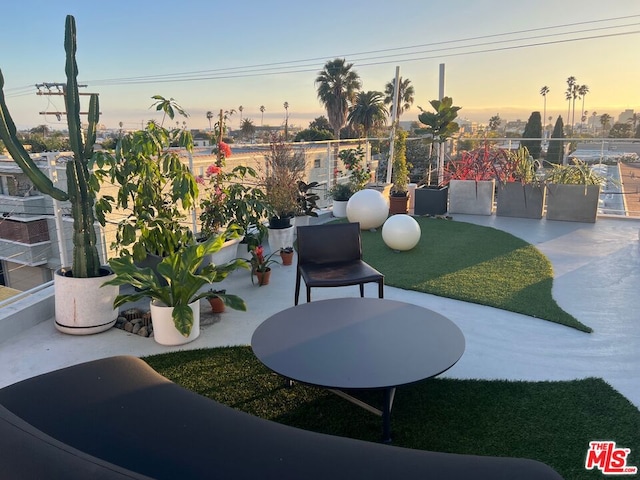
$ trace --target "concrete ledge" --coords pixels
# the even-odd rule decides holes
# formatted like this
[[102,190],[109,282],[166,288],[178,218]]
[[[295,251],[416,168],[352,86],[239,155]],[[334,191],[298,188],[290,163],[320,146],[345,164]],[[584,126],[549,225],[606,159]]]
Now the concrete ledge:
[[6,305],[0,308],[0,342],[6,341],[12,337],[46,320],[53,318],[55,313],[54,300],[54,287],[51,285]]

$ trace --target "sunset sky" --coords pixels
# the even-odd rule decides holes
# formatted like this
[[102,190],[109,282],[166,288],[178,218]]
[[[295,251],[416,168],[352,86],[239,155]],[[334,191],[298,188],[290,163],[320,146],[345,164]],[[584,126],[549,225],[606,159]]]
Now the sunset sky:
[[[186,124],[192,128],[209,127],[205,112],[244,107],[243,117],[261,124],[260,105],[265,105],[264,124],[279,125],[284,121],[284,101],[289,103],[290,124],[306,127],[309,121],[325,112],[316,95],[314,80],[326,61],[339,57],[353,63],[365,90],[383,90],[399,65],[401,75],[411,80],[416,92],[414,106],[400,120],[417,120],[418,105],[429,109],[428,101],[438,97],[438,65],[446,64],[445,94],[461,107],[460,117],[486,123],[492,115],[499,114],[505,120],[527,119],[532,110],[544,111],[540,88],[548,85],[547,116],[567,115],[566,80],[570,75],[590,88],[584,104],[587,112],[607,113],[616,118],[624,109],[640,110],[640,2],[629,0],[539,0],[533,3],[508,0],[460,0],[443,4],[425,0],[406,0],[400,3],[376,0],[325,0],[319,3],[288,0],[230,2],[191,0],[182,1],[150,0],[95,2],[23,0],[2,5],[3,27],[0,31],[0,67],[5,79],[5,95],[19,130],[46,123],[52,128],[66,128],[65,120],[38,114],[43,111],[65,110],[61,97],[37,96],[35,83],[64,82],[64,15],[73,14],[77,21],[79,80],[89,86],[82,91],[100,93],[102,124],[115,129],[121,120],[128,129],[139,128],[147,120],[161,117],[149,108],[154,94],[172,97],[190,114]],[[233,115],[230,126],[237,129],[240,115]]]

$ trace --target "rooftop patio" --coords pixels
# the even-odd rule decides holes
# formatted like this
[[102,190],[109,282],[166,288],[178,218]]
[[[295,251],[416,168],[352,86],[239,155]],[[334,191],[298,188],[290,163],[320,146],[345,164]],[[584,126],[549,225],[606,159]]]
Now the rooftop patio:
[[[497,309],[390,287],[385,288],[385,297],[420,305],[445,315],[461,328],[466,338],[467,346],[463,357],[445,376],[456,378],[508,379],[517,380],[565,380],[589,377],[601,377],[628,398],[636,407],[640,406],[640,314],[635,302],[640,282],[640,220],[601,216],[595,224],[571,223],[489,216],[456,215],[453,221],[464,221],[501,229],[532,243],[549,258],[553,265],[555,278],[553,294],[559,306],[595,330],[590,335],[557,324]],[[42,373],[88,360],[120,354],[143,356],[172,350],[153,341],[115,329],[96,335],[81,337],[65,335],[55,330],[52,318],[41,322],[4,340],[0,345],[0,361],[5,367],[0,370],[0,387]],[[270,285],[262,287],[252,285],[247,271],[236,271],[220,285],[245,299],[248,307],[247,313],[230,310],[219,316],[210,314],[208,304],[202,308],[202,334],[193,342],[180,348],[194,349],[220,346],[249,344],[254,329],[268,316],[293,305],[295,268],[275,265]],[[359,295],[356,287],[314,290],[314,299]],[[366,296],[376,296],[372,286],[366,286]]]

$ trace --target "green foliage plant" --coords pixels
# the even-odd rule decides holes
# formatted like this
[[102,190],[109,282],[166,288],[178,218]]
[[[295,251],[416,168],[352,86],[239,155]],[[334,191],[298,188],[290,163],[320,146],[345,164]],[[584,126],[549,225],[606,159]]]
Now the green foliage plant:
[[540,186],[541,180],[538,174],[541,164],[538,160],[535,160],[526,147],[520,147],[517,151],[506,151],[506,161],[503,165],[503,171],[501,177],[502,182],[518,182],[524,185],[527,184]]
[[546,172],[544,178],[545,182],[555,184],[580,185],[597,185],[602,186],[606,184],[607,178],[596,172],[586,163],[578,159],[574,159],[571,164],[565,165],[549,164],[549,168]]
[[241,234],[246,234],[252,227],[259,228],[264,228],[262,221],[268,210],[267,199],[264,191],[259,184],[259,177],[256,170],[248,166],[238,165],[230,171],[225,173],[223,168],[211,166],[207,169],[208,185],[205,177],[198,177],[197,181],[204,186],[205,195],[200,202],[201,212],[199,218],[201,222],[201,238],[207,238],[236,224],[242,230]]
[[314,217],[318,217],[317,209],[318,209],[317,201],[320,199],[319,195],[312,190],[319,186],[318,182],[313,182],[307,183],[302,180],[297,181],[298,189],[298,208],[297,215],[301,215]]
[[189,336],[194,323],[193,312],[188,305],[197,300],[214,296],[221,298],[226,305],[237,310],[246,311],[246,304],[239,296],[214,292],[210,290],[201,291],[208,284],[222,281],[230,273],[239,268],[247,268],[246,261],[239,259],[223,265],[210,264],[202,266],[205,257],[220,250],[225,240],[224,235],[212,236],[206,242],[183,245],[163,258],[157,267],[157,273],[148,267],[140,267],[135,264],[132,256],[127,255],[109,260],[109,265],[117,276],[104,285],[131,285],[138,291],[118,295],[113,303],[116,308],[130,302],[134,302],[146,297],[159,302],[164,306],[173,307],[172,315],[176,329],[185,337]]
[[186,165],[182,163],[179,152],[174,145],[192,152],[193,142],[190,132],[179,128],[169,130],[150,121],[144,130],[129,133],[120,140],[114,152],[108,151],[97,152],[96,163],[99,168],[95,173],[101,181],[108,181],[118,187],[117,197],[104,196],[96,202],[96,214],[102,224],[106,224],[106,214],[117,209],[125,214],[125,218],[118,223],[115,242],[111,245],[124,255],[132,254],[136,261],[142,261],[149,253],[164,256],[176,251],[180,246],[193,242],[193,234],[187,225],[185,212],[192,208],[198,196],[198,186],[195,178]]
[[85,140],[80,119],[80,104],[77,79],[78,71],[75,56],[77,47],[75,18],[69,14],[65,20],[66,84],[63,89],[70,145],[74,156],[66,162],[67,192],[55,187],[52,182],[37,166],[18,139],[15,124],[8,110],[3,90],[4,86],[4,78],[0,70],[0,137],[11,156],[38,190],[56,200],[70,202],[73,220],[73,252],[72,273],[75,278],[101,277],[100,261],[96,245],[94,205],[98,184],[91,172],[93,149],[96,137],[96,129],[99,118],[99,105],[97,93],[90,96],[88,116],[88,127]]
[[[531,156],[536,159],[540,158],[541,152],[542,122],[540,112],[534,110],[531,114],[525,126],[523,134],[523,140],[521,140],[521,146],[527,148]],[[531,140],[524,140],[529,139]]]
[[391,188],[391,195],[396,196],[406,196],[408,192],[409,174],[409,167],[406,158],[406,141],[408,134],[405,130],[397,130],[394,147],[393,170],[393,184]]
[[[433,143],[436,144],[438,171],[438,184],[442,183],[444,176],[444,153],[442,145],[445,141],[453,136],[460,129],[459,125],[455,120],[461,107],[453,105],[453,101],[452,97],[443,97],[442,100],[433,100],[429,102],[436,112],[428,112],[419,107],[421,113],[418,117],[419,122],[425,125],[427,133],[431,134]],[[431,185],[431,164],[429,164],[429,171],[427,174],[427,184]]]
[[340,151],[339,156],[349,174],[349,182],[351,185],[353,193],[354,193],[365,188],[370,181],[371,173],[370,168],[364,163],[365,151],[361,146],[357,148],[351,148]]
[[329,194],[331,198],[335,201],[348,201],[354,193],[351,183],[347,182],[348,183],[337,183],[329,190]]

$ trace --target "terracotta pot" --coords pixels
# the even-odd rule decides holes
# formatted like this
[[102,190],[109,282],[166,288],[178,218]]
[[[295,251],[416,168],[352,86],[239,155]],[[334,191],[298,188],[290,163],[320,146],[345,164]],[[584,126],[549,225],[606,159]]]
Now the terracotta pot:
[[390,215],[399,214],[407,214],[409,197],[408,195],[398,196],[390,195],[389,200],[390,207],[389,211]]
[[271,273],[271,269],[267,267],[267,270],[263,272],[259,271],[256,271],[255,274],[257,278],[259,286],[268,285],[269,283]]
[[213,297],[206,299],[208,300],[210,305],[211,305],[212,313],[223,313],[225,310],[225,305],[223,301],[218,297]]
[[293,251],[291,252],[280,252],[280,254],[282,261],[282,265],[287,266],[292,265],[293,259],[293,255],[294,255]]

